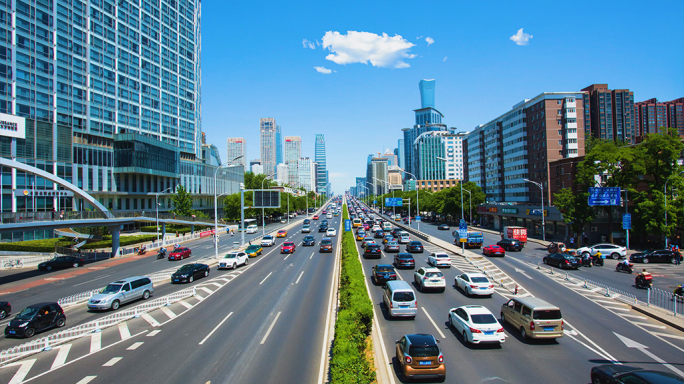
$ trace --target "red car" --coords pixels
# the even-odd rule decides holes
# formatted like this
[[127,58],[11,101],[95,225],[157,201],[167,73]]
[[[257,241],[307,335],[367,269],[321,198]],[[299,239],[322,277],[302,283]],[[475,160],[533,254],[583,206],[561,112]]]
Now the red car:
[[323,214],[327,214],[327,210],[323,210],[322,213]]
[[281,254],[284,253],[294,253],[295,249],[296,251],[296,246],[294,242],[284,242],[281,248]]
[[366,230],[370,230],[370,225],[368,223],[364,223],[363,225],[363,229]]
[[187,258],[191,256],[191,250],[188,248],[182,247],[174,250],[169,254],[168,259],[169,260],[181,260],[185,258]]
[[314,215],[313,218],[313,220],[318,220],[319,218],[319,216],[318,215]]
[[505,256],[505,251],[501,246],[495,245],[490,245],[483,247],[483,254],[489,256]]

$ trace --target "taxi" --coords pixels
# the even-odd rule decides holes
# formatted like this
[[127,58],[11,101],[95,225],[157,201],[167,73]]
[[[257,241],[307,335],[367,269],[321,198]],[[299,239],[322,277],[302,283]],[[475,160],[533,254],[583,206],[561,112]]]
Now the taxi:
[[314,215],[313,218],[313,220],[319,220],[319,216],[318,215]]
[[253,244],[248,247],[245,251],[249,256],[250,257],[256,257],[262,254],[263,250],[262,246],[257,244]]
[[356,235],[356,239],[357,241],[361,241],[365,238],[366,234],[364,231],[358,231]]
[[279,230],[277,233],[276,237],[279,238],[283,238],[287,237],[287,233],[288,234],[287,230]]

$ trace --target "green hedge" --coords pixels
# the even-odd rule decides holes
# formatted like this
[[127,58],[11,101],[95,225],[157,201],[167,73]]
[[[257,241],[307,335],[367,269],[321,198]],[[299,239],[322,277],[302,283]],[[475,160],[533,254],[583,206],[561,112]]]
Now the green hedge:
[[[343,232],[341,254],[341,272],[339,292],[340,306],[335,327],[335,336],[332,359],[330,365],[331,383],[375,383],[375,371],[371,363],[366,357],[368,351],[366,341],[371,333],[373,317],[373,305],[370,299],[366,288],[361,264],[352,231]],[[343,208],[343,219],[349,219],[346,204]]]
[[[8,243],[0,243],[0,251],[33,252],[55,252],[55,247],[69,247],[76,243],[64,238],[53,238],[51,239],[36,240]],[[151,242],[156,240],[156,235],[140,235],[138,236],[124,236],[120,237],[120,246],[124,246],[141,243]],[[81,247],[82,250],[109,248],[111,247],[111,236],[104,236],[102,241],[92,242]],[[81,240],[76,241],[80,242]]]
[[[156,241],[158,235],[139,235],[135,236],[120,236],[120,246],[126,246],[141,243],[151,242]],[[111,240],[111,236],[104,236],[103,240],[87,244],[80,248],[84,250],[89,249],[111,248],[112,245]]]
[[[178,225],[166,225],[166,233],[173,233],[177,232],[183,234],[191,232],[191,228],[186,226]],[[147,226],[141,227],[141,232],[152,233],[156,233],[156,226]],[[195,227],[195,231],[203,230],[208,227],[204,226],[196,225]],[[161,224],[160,227],[161,230]]]

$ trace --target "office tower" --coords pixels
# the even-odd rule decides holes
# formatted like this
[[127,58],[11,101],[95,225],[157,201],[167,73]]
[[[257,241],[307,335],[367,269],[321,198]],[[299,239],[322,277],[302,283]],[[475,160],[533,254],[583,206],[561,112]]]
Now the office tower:
[[421,99],[421,108],[435,108],[435,79],[427,80],[424,79],[419,82],[419,86]]
[[366,185],[366,178],[364,177],[356,177],[356,181],[357,193],[357,197],[365,196],[366,194],[366,189],[364,188]]
[[299,187],[304,188],[307,192],[315,190],[315,179],[313,161],[309,157],[299,158],[298,164],[299,166]]
[[398,166],[388,166],[388,186],[391,193],[392,190],[396,190],[400,191],[403,190],[403,174]]
[[260,146],[261,162],[263,173],[267,175],[272,175],[275,173],[276,161],[276,124],[274,118],[260,118]]
[[276,149],[276,164],[279,164],[284,163],[283,152],[283,138],[280,125],[276,125],[275,141]]
[[227,138],[227,155],[229,157],[225,160],[230,161],[240,156],[243,156],[239,159],[232,163],[234,164],[241,164],[246,169],[247,164],[246,147],[246,140],[243,138]]
[[277,165],[276,169],[276,178],[275,178],[278,183],[283,185],[287,185],[289,184],[288,165],[282,163]]
[[662,128],[676,128],[680,136],[684,136],[684,115],[683,111],[684,103],[684,97],[667,102],[658,102],[656,98],[653,98],[640,102],[634,104],[636,132],[639,141],[641,141],[646,134],[653,133],[662,133]]
[[288,167],[289,176],[288,178],[290,187],[297,188],[299,187],[298,161],[301,157],[301,136],[286,136],[285,139],[284,156],[284,160]]
[[398,160],[398,164],[399,168],[404,169],[405,169],[405,154],[404,139],[399,139],[398,141],[397,154]]
[[415,163],[416,165],[415,174],[418,180],[441,180],[446,179],[446,162],[438,158],[446,159],[445,143],[442,136],[449,133],[444,131],[432,131],[430,132],[425,132],[418,137],[414,143],[414,151],[416,159]]
[[261,164],[261,160],[259,159],[253,159],[255,160],[251,160],[249,164],[250,170],[252,166],[256,164],[256,165],[260,165]]
[[371,163],[370,183],[372,187],[371,192],[374,195],[381,195],[386,193],[389,191],[388,184],[388,158],[372,158]]
[[388,160],[388,165],[393,166],[398,166],[398,161],[397,156],[392,150],[388,149],[379,157],[387,158]]
[[609,140],[623,141],[630,144],[635,143],[636,133],[633,113],[634,107],[634,94],[627,89],[620,89],[612,90],[608,89],[607,84],[593,84],[581,90],[584,92],[583,98],[584,110],[585,132],[599,138]]
[[256,175],[257,174],[264,174],[263,170],[263,166],[260,164],[259,164],[256,163],[251,165],[251,172]]
[[315,143],[315,161],[318,165],[317,166],[317,189],[319,194],[327,195],[327,188],[328,184],[326,164],[326,156],[325,141],[324,134],[316,134]]
[[445,155],[448,160],[446,163],[446,175],[445,179],[449,180],[453,179],[460,180],[464,180],[464,164],[463,141],[468,133],[456,133],[443,136],[445,143]]
[[527,178],[544,184],[544,200],[548,201],[549,162],[564,158],[576,157],[584,155],[584,92],[549,92],[522,101],[500,116],[484,124],[480,125],[467,135],[463,145],[467,147],[467,158],[468,178],[483,189],[488,201],[504,202],[539,202],[541,198],[540,188],[523,180]]
[[315,162],[315,160],[312,164],[312,168],[314,184],[313,183],[312,189],[314,192],[319,193],[317,188],[318,184],[318,163]]

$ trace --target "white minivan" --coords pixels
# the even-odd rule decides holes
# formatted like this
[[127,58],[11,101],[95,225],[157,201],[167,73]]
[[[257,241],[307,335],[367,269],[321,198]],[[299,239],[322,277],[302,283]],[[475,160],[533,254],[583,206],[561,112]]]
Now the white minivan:
[[399,238],[398,242],[401,244],[406,244],[410,242],[410,236],[408,232],[403,231],[399,233]]
[[388,281],[383,289],[383,301],[389,313],[390,317],[400,317],[398,316],[415,318],[417,311],[417,303],[414,291],[406,281],[402,280],[396,280],[392,281]]
[[246,233],[250,234],[257,233],[258,229],[258,226],[256,225],[249,225],[246,230]]

